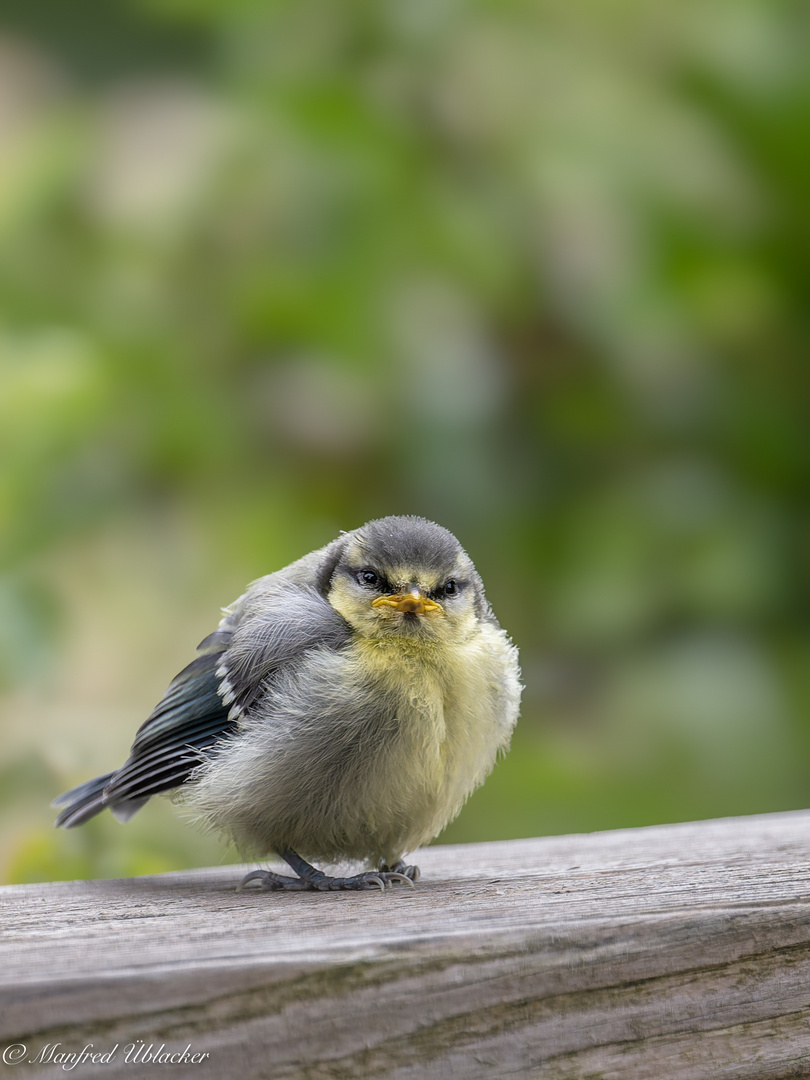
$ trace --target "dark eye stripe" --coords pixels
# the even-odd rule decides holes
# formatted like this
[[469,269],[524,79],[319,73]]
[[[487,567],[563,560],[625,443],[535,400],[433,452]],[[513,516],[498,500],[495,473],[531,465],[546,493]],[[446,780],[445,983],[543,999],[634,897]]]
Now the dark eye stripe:
[[374,591],[383,593],[394,592],[385,576],[371,566],[366,566],[358,569],[351,569],[347,572],[363,587]]
[[450,578],[431,591],[430,596],[433,599],[439,599],[458,596],[462,591],[466,584],[465,582],[455,578]]

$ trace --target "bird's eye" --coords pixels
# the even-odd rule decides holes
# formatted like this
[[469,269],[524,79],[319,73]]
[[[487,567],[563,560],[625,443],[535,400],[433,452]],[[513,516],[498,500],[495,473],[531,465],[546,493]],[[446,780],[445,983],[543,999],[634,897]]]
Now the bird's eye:
[[449,579],[445,584],[443,590],[445,595],[450,596],[456,595],[458,592],[458,585],[455,579]]
[[376,588],[380,583],[380,579],[378,574],[370,568],[367,568],[362,570],[358,573],[357,578],[360,584],[370,588]]

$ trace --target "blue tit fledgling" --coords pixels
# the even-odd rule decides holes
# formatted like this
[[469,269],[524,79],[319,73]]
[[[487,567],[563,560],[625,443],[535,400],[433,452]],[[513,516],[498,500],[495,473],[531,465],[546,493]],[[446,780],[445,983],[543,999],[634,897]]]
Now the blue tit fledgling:
[[[184,802],[210,827],[230,837],[245,855],[280,855],[296,873],[296,878],[258,869],[241,882],[259,881],[263,889],[364,889],[417,880],[418,868],[404,865],[403,855],[432,840],[457,814],[470,793],[482,783],[509,742],[518,714],[521,689],[517,652],[493,614],[472,561],[451,532],[425,519],[405,515],[372,521],[278,571],[255,581],[225,612],[217,630],[199,644],[197,657],[174,679],[158,706],[137,732],[129,758],[122,767],[59,796],[59,827],[78,826],[107,807],[125,822],[154,794],[180,789]],[[364,862],[375,869],[348,877],[329,877],[306,860],[333,863],[345,859]]]

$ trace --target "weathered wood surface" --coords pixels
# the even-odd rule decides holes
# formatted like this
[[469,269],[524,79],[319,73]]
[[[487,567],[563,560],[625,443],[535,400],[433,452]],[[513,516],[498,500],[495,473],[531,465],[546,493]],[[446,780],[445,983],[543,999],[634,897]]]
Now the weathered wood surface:
[[58,1053],[111,1053],[109,1062],[77,1064],[69,1075],[100,1078],[161,1075],[161,1065],[133,1061],[139,1038],[155,1053],[209,1055],[198,1062],[163,1066],[163,1072],[206,1078],[514,1077],[685,1080],[810,1076],[810,813],[802,812],[576,836],[429,849],[419,857],[424,877],[415,888],[365,894],[277,894],[233,891],[242,870],[230,867],[136,879],[6,887],[0,890],[0,1045],[22,1078],[59,1075]]

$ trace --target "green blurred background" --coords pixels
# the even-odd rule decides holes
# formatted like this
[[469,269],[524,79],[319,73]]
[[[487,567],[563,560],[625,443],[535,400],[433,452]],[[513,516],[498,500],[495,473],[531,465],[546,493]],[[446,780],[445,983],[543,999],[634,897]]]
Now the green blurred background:
[[0,878],[11,881],[134,874],[236,859],[235,853],[186,825],[168,800],[155,800],[125,828],[105,814],[80,830],[55,832],[49,802],[61,790],[122,763],[136,728],[244,584],[377,515],[412,512],[432,517],[456,532],[479,566],[496,612],[521,649],[526,693],[513,751],[442,839],[456,841],[535,835],[802,807],[810,803],[809,465],[810,95],[807,6],[781,0],[687,0],[683,3],[423,0],[333,3],[328,0],[4,0],[0,39]]

